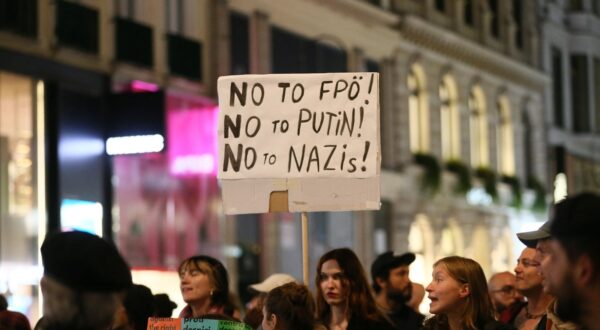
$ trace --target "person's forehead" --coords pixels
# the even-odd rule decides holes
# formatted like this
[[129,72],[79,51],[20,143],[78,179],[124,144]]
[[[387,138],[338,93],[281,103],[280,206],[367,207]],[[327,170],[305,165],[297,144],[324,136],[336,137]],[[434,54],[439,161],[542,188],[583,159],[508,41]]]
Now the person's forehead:
[[200,270],[205,271],[210,269],[210,267],[207,263],[203,261],[189,260],[188,262],[181,267],[181,271]]
[[537,251],[533,248],[526,247],[522,252],[520,256],[521,259],[526,258],[532,258],[535,256],[536,252]]
[[391,272],[408,271],[409,269],[409,265],[403,264],[402,264],[390,269]]
[[551,241],[555,241],[553,240],[555,239],[550,238],[546,239],[538,240],[536,247],[538,249],[545,249],[550,247],[551,243]]
[[504,273],[497,275],[493,280],[493,281],[502,285],[503,284],[507,284],[511,283],[515,281],[515,275],[514,275],[510,273]]
[[331,259],[324,262],[321,267],[321,272],[324,273],[330,274],[340,272],[342,271],[338,263],[335,259]]
[[434,275],[439,274],[443,274],[447,275],[448,273],[447,267],[443,264],[439,264],[434,267],[433,272]]

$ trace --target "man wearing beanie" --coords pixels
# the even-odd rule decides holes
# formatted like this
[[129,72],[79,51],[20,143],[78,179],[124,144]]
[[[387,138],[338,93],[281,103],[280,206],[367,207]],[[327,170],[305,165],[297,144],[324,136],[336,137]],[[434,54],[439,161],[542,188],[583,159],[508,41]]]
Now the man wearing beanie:
[[598,318],[600,314],[600,196],[596,193],[585,192],[568,197],[555,205],[551,219],[550,234],[552,238],[548,247],[548,257],[542,261],[541,270],[546,276],[545,288],[556,295],[557,301],[557,313],[565,320],[575,322],[584,329],[600,329]]
[[412,294],[412,286],[409,276],[409,266],[415,259],[414,253],[407,253],[400,255],[394,255],[392,251],[388,251],[378,256],[371,266],[372,285],[375,292],[376,303],[385,311],[387,315],[394,324],[396,329],[416,330],[421,328],[424,316],[415,311],[412,307],[407,306]]
[[51,330],[55,329],[76,330],[81,329],[104,330],[109,329],[113,322],[117,310],[121,307],[124,293],[132,284],[130,269],[115,247],[99,237],[88,233],[74,231],[48,235],[42,245],[41,252],[44,274],[40,282],[43,298],[43,316],[35,329]]

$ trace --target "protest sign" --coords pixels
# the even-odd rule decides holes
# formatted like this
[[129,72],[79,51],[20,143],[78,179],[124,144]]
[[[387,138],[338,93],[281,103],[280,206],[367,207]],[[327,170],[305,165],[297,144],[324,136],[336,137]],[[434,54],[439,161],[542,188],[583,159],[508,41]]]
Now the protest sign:
[[287,204],[284,211],[312,211],[377,209],[379,204],[380,145],[379,140],[379,77],[377,73],[354,73],[248,75],[219,77],[218,85],[220,114],[218,130],[219,144],[219,177],[222,183],[225,212],[229,214],[266,212],[272,210],[273,192],[286,192],[281,203]]
[[253,329],[249,325],[242,323],[233,321],[202,318],[149,318],[148,323],[147,330],[249,330]]

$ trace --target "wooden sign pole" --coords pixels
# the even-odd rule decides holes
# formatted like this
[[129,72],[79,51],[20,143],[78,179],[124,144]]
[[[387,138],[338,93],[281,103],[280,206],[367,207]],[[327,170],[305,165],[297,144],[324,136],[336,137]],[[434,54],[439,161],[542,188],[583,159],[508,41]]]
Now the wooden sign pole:
[[302,243],[303,265],[303,281],[305,285],[309,286],[309,251],[308,228],[308,218],[306,212],[301,212],[302,230]]

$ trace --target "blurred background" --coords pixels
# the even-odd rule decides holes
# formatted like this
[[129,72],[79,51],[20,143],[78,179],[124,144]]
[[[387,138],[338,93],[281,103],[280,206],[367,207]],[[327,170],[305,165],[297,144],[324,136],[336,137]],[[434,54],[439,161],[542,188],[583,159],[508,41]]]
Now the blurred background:
[[176,269],[180,260],[193,254],[210,254],[226,262],[234,288],[245,300],[248,286],[275,272],[286,272],[302,279],[300,223],[298,214],[284,213],[225,216],[222,211],[216,161],[217,78],[222,75],[361,71],[380,72],[381,190],[381,211],[309,213],[311,267],[327,249],[346,246],[355,250],[368,270],[376,255],[387,250],[416,252],[417,260],[411,266],[411,280],[428,284],[434,260],[454,254],[475,258],[488,274],[513,269],[520,244],[513,233],[536,228],[547,219],[548,206],[566,195],[585,190],[600,191],[600,0],[95,0],[0,0],[0,292],[8,297],[11,309],[21,311],[35,321],[40,315],[39,279],[42,272],[38,250],[46,232],[77,229],[92,232],[114,241],[133,269],[134,281],[149,286],[155,293],[166,292],[182,307]]

